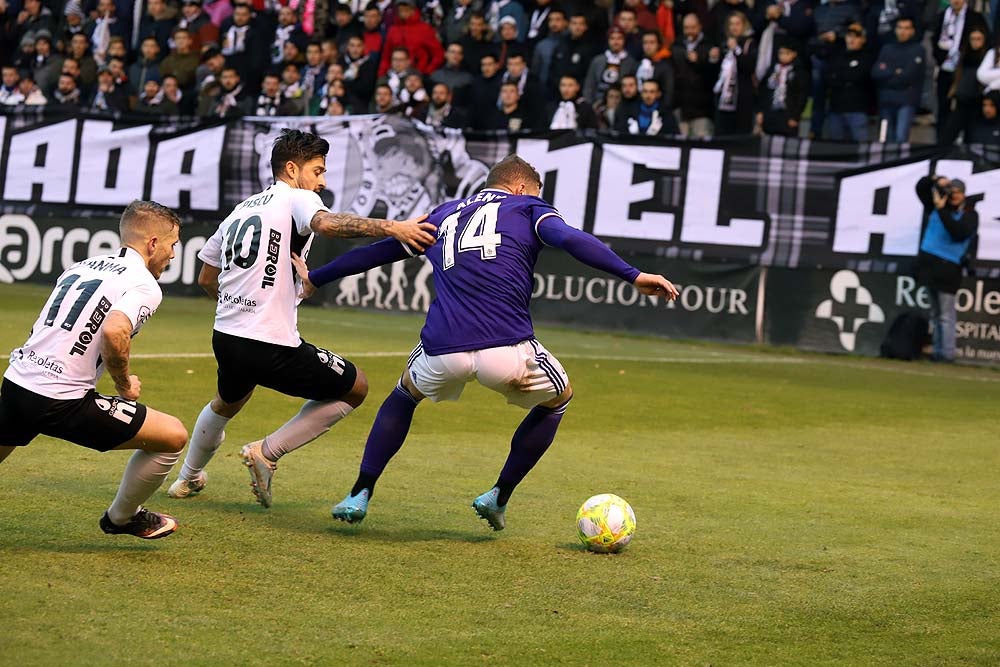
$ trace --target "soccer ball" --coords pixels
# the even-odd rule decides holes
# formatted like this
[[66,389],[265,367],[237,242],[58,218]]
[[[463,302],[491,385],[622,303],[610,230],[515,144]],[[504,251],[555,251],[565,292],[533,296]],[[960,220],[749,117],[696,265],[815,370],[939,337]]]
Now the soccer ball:
[[613,494],[600,494],[587,499],[577,513],[577,527],[579,538],[590,551],[601,553],[616,553],[625,549],[632,539],[636,526],[635,515],[630,505],[622,498]]

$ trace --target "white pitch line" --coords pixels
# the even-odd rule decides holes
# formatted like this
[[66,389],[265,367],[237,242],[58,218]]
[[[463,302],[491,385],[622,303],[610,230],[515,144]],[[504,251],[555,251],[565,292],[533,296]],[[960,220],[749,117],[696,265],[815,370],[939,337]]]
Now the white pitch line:
[[[810,364],[864,370],[872,370],[921,377],[991,383],[1000,383],[1000,377],[960,375],[898,367],[894,365],[867,364],[855,362],[807,358],[788,358],[764,356],[732,355],[722,352],[709,352],[709,356],[675,357],[647,357],[635,355],[611,355],[560,353],[559,358],[595,361],[651,363],[712,365],[717,364],[764,364],[797,365]],[[189,359],[214,358],[214,354],[205,352],[192,352],[188,353],[141,353],[130,355],[134,359]],[[343,353],[346,358],[407,357],[412,350],[405,351],[379,351]]]
[[[777,363],[794,364],[803,363],[801,359],[787,358],[771,358],[734,355],[730,357],[720,356],[716,353],[707,357],[656,357],[565,353],[558,355],[563,358],[604,361],[671,363],[719,364],[724,363]],[[215,358],[213,353],[193,353],[141,353],[130,355],[136,359],[175,359],[198,358]],[[407,357],[413,350],[403,351],[341,352],[342,356],[349,357]]]

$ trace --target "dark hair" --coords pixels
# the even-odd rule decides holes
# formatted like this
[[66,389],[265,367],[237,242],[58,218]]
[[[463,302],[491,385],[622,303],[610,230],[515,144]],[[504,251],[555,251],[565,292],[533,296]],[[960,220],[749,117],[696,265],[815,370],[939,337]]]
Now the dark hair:
[[236,75],[241,77],[239,70],[234,66],[228,65],[224,66],[220,73],[220,74],[224,73],[228,71],[232,71],[238,74]]
[[396,54],[394,53],[400,52],[404,53],[409,59],[410,53],[409,49],[403,46],[397,46],[392,49],[391,55]]
[[663,37],[659,30],[646,30],[642,32],[641,37],[643,38],[648,35],[652,35],[656,38],[659,45],[662,46],[663,44]]
[[307,162],[317,157],[325,157],[329,151],[329,145],[328,141],[317,135],[299,130],[284,128],[272,147],[271,162],[272,172],[275,178],[284,173],[286,163],[290,161],[300,167]]
[[910,16],[906,15],[900,15],[896,20],[894,25],[898,25],[901,21],[906,21],[910,22],[911,26],[915,28],[916,26],[916,22],[914,18]]
[[500,185],[511,185],[518,180],[531,181],[541,185],[540,175],[534,167],[516,154],[511,154],[501,160],[491,168],[486,180],[485,187],[494,187]]
[[564,18],[567,18],[567,11],[559,7],[552,7],[549,12],[549,17],[553,14],[561,14]]
[[653,78],[649,78],[642,82],[642,86],[643,86],[649,83],[655,84],[658,90],[658,91],[662,92],[662,87],[657,79]]

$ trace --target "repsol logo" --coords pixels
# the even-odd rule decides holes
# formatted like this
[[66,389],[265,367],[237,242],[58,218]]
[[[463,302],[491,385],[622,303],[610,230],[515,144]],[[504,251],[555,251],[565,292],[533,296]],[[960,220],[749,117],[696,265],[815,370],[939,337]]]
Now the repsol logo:
[[749,315],[748,294],[746,290],[738,288],[700,285],[695,284],[683,285],[673,283],[681,295],[674,301],[666,301],[659,297],[643,295],[632,285],[616,278],[575,276],[535,273],[532,297],[556,301],[577,302],[583,301],[594,304],[648,307],[660,307],[690,311],[704,311],[714,314],[725,314],[743,316]]
[[[49,223],[40,224],[27,215],[10,214],[0,216],[0,284],[57,276],[70,267],[87,258],[116,252],[121,245],[117,230],[118,222],[110,219],[103,222],[107,229],[92,229],[102,222],[89,222],[91,228]],[[187,285],[195,285],[198,252],[205,243],[205,236],[192,236],[178,243],[175,257],[157,282],[164,284],[180,283]],[[104,270],[117,271],[121,264],[109,263]]]
[[281,232],[275,229],[271,229],[269,235],[265,266],[264,267],[264,277],[261,283],[261,288],[264,289],[271,287],[275,284],[280,248],[280,243],[282,236]]

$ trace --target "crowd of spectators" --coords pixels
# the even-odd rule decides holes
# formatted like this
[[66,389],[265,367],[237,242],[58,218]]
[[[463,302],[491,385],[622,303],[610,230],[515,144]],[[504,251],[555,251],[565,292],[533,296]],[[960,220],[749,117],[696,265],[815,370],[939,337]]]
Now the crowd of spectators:
[[0,104],[10,107],[43,105],[97,112],[211,117],[400,113],[436,126],[485,130],[607,129],[630,134],[700,137],[762,132],[790,136],[805,135],[826,139],[907,141],[917,114],[932,114],[939,142],[1000,143],[1000,44],[997,0],[756,0],[554,0],[298,0],[0,0]]

